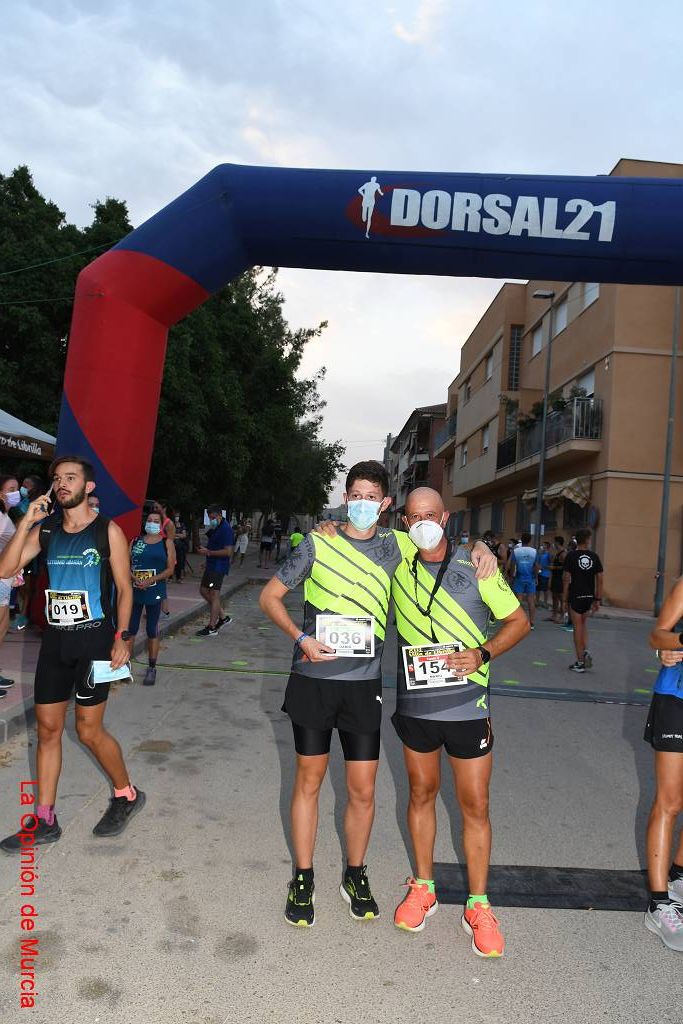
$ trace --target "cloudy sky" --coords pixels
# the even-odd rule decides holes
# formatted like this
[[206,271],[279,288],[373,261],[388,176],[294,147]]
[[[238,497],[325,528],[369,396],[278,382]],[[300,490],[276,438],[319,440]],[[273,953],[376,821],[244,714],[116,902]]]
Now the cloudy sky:
[[[90,220],[89,203],[109,195],[127,200],[134,224],[140,223],[221,162],[335,168],[572,174],[606,174],[621,156],[683,162],[681,51],[683,9],[671,0],[574,0],[569,4],[539,0],[398,0],[369,4],[354,0],[191,0],[107,0],[26,0],[1,6],[0,27],[4,44],[0,75],[3,102],[0,173],[27,162],[39,188],[80,225]],[[445,400],[447,387],[458,371],[460,347],[499,287],[494,281],[282,270],[280,280],[290,321],[297,326],[330,321],[324,337],[310,345],[304,372],[327,366],[325,436],[348,444],[347,461],[382,455],[381,437],[398,430],[415,406]]]

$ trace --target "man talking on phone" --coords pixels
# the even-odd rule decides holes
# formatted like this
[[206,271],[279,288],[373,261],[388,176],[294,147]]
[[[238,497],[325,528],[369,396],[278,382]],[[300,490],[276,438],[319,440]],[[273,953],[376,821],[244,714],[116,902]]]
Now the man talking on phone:
[[[119,744],[102,725],[110,685],[105,677],[128,663],[127,629],[132,607],[128,544],[121,528],[89,507],[88,496],[95,488],[93,466],[79,455],[58,457],[50,467],[51,491],[61,513],[50,515],[49,494],[32,501],[13,538],[0,555],[0,576],[12,576],[43,551],[48,575],[45,609],[47,625],[42,641],[35,677],[35,708],[38,739],[36,761],[38,789],[35,819],[30,825],[0,842],[0,848],[9,854],[19,852],[26,829],[30,828],[34,844],[56,843],[62,832],[54,812],[62,757],[62,739],[68,702],[75,688],[75,723],[79,740],[88,748],[112,783],[113,795],[108,808],[92,832],[99,837],[110,837],[123,832],[131,817],[145,805],[145,794],[131,784]],[[101,671],[106,681],[96,682]]]

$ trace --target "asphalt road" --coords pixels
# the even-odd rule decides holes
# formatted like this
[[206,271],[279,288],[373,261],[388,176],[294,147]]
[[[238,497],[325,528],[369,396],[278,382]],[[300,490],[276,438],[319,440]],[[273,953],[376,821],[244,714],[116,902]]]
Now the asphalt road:
[[[293,765],[290,724],[280,710],[289,659],[289,644],[257,610],[257,587],[246,587],[230,601],[235,623],[215,637],[197,641],[190,630],[163,643],[157,687],[120,686],[111,697],[106,720],[126,751],[133,781],[147,792],[147,807],[117,840],[99,840],[90,835],[108,800],[108,786],[68,728],[57,811],[65,835],[41,854],[35,898],[39,944],[36,1009],[19,1011],[20,906],[17,859],[0,859],[0,921],[4,943],[0,1003],[5,1019],[134,1024],[297,1022],[305,1024],[461,1020],[475,1024],[625,1022],[680,1024],[681,959],[643,928],[642,912],[553,909],[537,906],[547,876],[537,868],[600,869],[606,890],[643,866],[643,826],[652,795],[652,753],[641,739],[646,711],[644,705],[557,700],[520,695],[524,687],[627,694],[642,702],[653,678],[646,623],[599,620],[592,624],[595,668],[584,676],[570,674],[571,635],[543,621],[522,646],[494,666],[495,681],[510,692],[494,696],[495,764],[492,798],[494,864],[527,881],[530,906],[496,906],[508,944],[504,959],[484,962],[473,955],[459,924],[460,906],[444,903],[419,936],[399,932],[391,923],[410,866],[405,825],[406,790],[401,751],[389,720],[394,702],[392,660],[385,662],[385,715],[376,822],[367,864],[383,917],[375,923],[354,923],[337,891],[342,867],[343,762],[335,745],[329,779],[324,786],[316,861],[317,923],[311,930],[289,928],[282,915],[290,871],[287,812]],[[18,823],[20,782],[33,777],[34,737],[22,734],[0,751],[0,822],[7,833]],[[450,780],[444,772],[436,856],[445,871],[463,856]],[[571,870],[564,875],[566,893],[582,884]]]

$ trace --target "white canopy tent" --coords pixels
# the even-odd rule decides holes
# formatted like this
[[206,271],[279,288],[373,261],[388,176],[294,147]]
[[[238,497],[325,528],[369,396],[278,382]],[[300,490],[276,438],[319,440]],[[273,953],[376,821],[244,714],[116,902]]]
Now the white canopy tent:
[[0,457],[7,456],[19,458],[51,461],[54,456],[56,441],[55,437],[15,417],[0,409]]

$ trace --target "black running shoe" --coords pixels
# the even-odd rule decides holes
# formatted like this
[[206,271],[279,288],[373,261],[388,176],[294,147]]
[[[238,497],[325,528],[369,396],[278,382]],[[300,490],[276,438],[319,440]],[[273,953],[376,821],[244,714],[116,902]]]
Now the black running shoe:
[[0,676],[0,688],[7,690],[11,688],[11,687],[15,685],[15,680],[8,678],[9,677]]
[[314,881],[306,882],[303,875],[299,874],[290,881],[284,916],[286,921],[291,925],[301,927],[312,927],[315,922],[315,906]]
[[378,907],[371,893],[367,873],[367,867],[363,866],[358,873],[351,873],[347,870],[340,888],[340,894],[349,905],[349,915],[356,920],[372,920],[380,917]]
[[229,614],[224,617],[219,619],[215,628],[219,629],[226,625],[230,625],[232,622],[232,618]]
[[194,634],[198,637],[203,637],[214,636],[218,635],[218,626],[214,627],[208,625]]
[[124,831],[131,817],[144,807],[146,801],[146,797],[144,792],[136,788],[136,797],[135,801],[129,801],[127,797],[111,797],[108,809],[100,820],[92,830],[94,835],[100,837],[108,837],[115,836]]
[[[0,849],[9,854],[19,853],[23,848],[27,848],[31,845],[39,845],[53,843],[60,839],[62,832],[56,817],[52,825],[48,825],[43,819],[32,817],[27,821],[27,827],[7,837],[0,842]],[[32,844],[27,840],[28,835],[33,837]],[[37,819],[37,828],[33,828]]]

